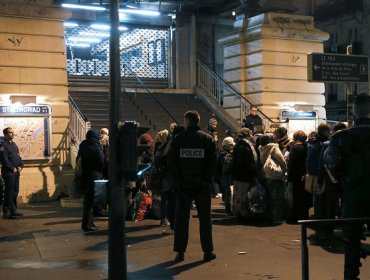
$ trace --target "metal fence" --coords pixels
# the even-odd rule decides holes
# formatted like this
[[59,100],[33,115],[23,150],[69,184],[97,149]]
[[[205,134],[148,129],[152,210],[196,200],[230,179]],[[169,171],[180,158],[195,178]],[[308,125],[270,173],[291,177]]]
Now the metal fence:
[[[170,45],[170,30],[167,28],[144,28],[120,26],[120,47],[121,75],[128,77],[132,76],[130,72],[125,71],[124,64],[128,65],[138,77],[145,78],[168,78],[168,57]],[[97,24],[77,23],[65,22],[65,36],[67,59],[67,75],[96,76],[109,76],[109,49],[110,27],[108,24]]]

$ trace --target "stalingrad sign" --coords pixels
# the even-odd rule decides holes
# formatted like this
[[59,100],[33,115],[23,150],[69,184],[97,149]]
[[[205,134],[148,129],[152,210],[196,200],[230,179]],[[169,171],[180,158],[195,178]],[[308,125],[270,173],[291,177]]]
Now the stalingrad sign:
[[308,82],[346,82],[353,83],[368,82],[368,56],[348,55],[337,54],[319,53],[312,53],[308,55]]

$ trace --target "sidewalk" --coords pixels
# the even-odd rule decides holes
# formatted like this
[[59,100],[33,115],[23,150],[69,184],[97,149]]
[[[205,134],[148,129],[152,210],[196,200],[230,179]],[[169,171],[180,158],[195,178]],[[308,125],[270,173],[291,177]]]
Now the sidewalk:
[[[166,236],[162,234],[164,228],[159,226],[159,220],[146,220],[139,222],[127,222],[127,237],[128,279],[156,279],[160,280],[175,279],[245,279],[249,280],[270,279],[296,280],[301,278],[300,226],[286,224],[275,226],[260,224],[240,224],[236,220],[224,218],[221,199],[214,199],[212,208],[214,243],[217,259],[203,264],[199,236],[198,221],[195,217],[196,211],[192,212],[188,250],[185,256],[185,261],[177,264],[173,262],[175,255],[172,251],[173,236]],[[44,203],[21,205],[20,210],[25,216],[15,220],[0,220],[0,278],[12,280],[50,280],[107,279],[108,275],[108,243],[108,218],[98,218],[96,222],[100,227],[98,232],[85,233],[80,230],[82,208],[62,208],[58,202]],[[343,262],[342,245],[334,241],[318,246],[309,246],[310,266],[310,279],[316,280],[342,280]],[[361,271],[361,279],[370,279],[370,265],[364,261]]]

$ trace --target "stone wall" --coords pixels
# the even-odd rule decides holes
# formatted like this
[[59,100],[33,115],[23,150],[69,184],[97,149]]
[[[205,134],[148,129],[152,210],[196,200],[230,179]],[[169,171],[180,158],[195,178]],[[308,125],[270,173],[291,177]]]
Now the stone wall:
[[[317,111],[319,118],[325,119],[326,115],[324,110],[325,100],[324,93],[325,89],[323,83],[308,83],[307,78],[307,54],[311,52],[323,52],[323,42],[329,38],[328,34],[316,28],[312,17],[277,13],[268,13],[235,22],[235,31],[219,41],[224,47],[224,78],[229,83],[251,102],[256,105],[271,119],[278,120],[282,109],[292,109],[308,111],[313,110]],[[224,100],[224,105],[228,103]]]
[[43,160],[27,161],[21,177],[20,192],[19,196],[22,201],[44,200],[58,197],[71,182],[72,174],[69,159],[69,144],[67,131],[69,114],[67,101],[68,97],[63,19],[70,17],[70,13],[56,6],[51,0],[2,0],[0,6],[0,103],[9,105],[11,96],[31,98],[36,98],[36,103],[49,105],[52,109],[51,124],[51,158]]

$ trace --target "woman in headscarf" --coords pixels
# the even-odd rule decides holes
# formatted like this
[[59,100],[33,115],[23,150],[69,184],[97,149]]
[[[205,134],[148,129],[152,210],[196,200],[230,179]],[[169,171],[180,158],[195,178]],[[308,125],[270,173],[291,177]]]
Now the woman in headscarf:
[[[279,144],[275,143],[275,138],[273,133],[267,133],[261,136],[259,149],[260,153],[260,159],[262,168],[262,172],[264,176],[264,185],[266,189],[267,195],[267,217],[270,222],[275,223],[282,223],[284,219],[284,199],[285,173],[287,166],[282,153],[279,148]],[[268,163],[272,163],[275,169],[271,173],[271,165]]]

